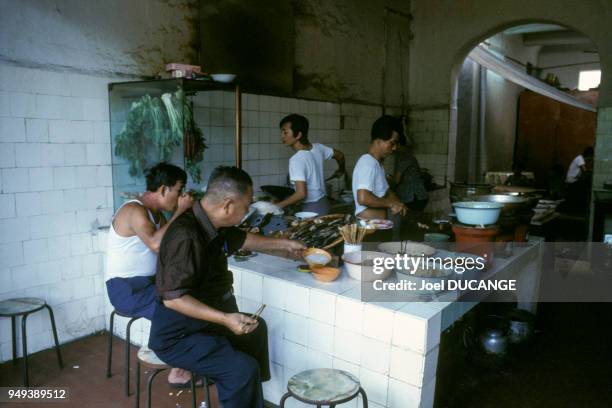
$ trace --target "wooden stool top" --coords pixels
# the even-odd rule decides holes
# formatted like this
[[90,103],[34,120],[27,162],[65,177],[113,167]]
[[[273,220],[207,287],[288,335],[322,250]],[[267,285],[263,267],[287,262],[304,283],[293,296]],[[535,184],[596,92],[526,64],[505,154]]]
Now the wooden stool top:
[[356,396],[360,388],[360,382],[356,377],[347,372],[335,369],[322,368],[303,371],[291,377],[288,383],[288,390],[293,396],[302,401],[313,404],[322,404],[326,405],[339,403],[347,401]]
[[13,298],[0,301],[0,316],[7,317],[17,316],[36,311],[41,309],[45,306],[46,302],[43,300],[38,298]]
[[155,353],[155,352],[151,350],[146,347],[143,347],[138,350],[137,357],[142,365],[149,368],[158,369],[167,369],[171,367],[165,363],[161,360],[159,358]]

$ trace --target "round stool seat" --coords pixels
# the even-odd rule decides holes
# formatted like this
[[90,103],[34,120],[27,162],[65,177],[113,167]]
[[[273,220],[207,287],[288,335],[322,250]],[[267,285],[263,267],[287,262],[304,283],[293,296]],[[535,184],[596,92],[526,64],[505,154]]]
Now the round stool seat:
[[143,347],[138,350],[137,357],[143,365],[150,368],[159,369],[166,369],[171,367],[161,360],[159,358],[155,353],[155,352],[145,347]]
[[360,382],[356,377],[347,372],[335,369],[322,368],[303,371],[291,377],[288,383],[288,391],[296,398],[304,402],[315,404],[338,404],[350,400],[356,396],[360,389]]
[[0,301],[0,316],[7,317],[16,316],[24,314],[33,312],[41,309],[45,306],[46,302],[44,300],[36,298],[13,298]]

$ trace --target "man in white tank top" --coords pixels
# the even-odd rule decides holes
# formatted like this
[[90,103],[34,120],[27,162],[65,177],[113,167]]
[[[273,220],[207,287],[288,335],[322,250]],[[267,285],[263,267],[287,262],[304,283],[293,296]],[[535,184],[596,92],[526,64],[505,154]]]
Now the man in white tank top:
[[280,121],[281,137],[283,143],[293,149],[296,153],[289,159],[289,172],[290,182],[295,186],[295,193],[276,204],[282,208],[302,201],[301,211],[314,212],[320,215],[325,215],[329,213],[330,205],[326,196],[326,190],[324,172],[324,162],[333,158],[338,164],[338,169],[332,177],[338,177],[345,174],[345,159],[342,152],[319,143],[311,143],[308,138],[309,122],[304,116],[297,114],[292,114],[285,117]]
[[[157,256],[162,238],[168,227],[173,221],[193,204],[193,197],[182,192],[186,181],[186,173],[176,166],[160,162],[146,173],[147,190],[135,199],[127,201],[118,210],[113,218],[109,233],[108,244],[108,258],[106,276],[107,291],[111,304],[122,314],[134,317],[143,317],[151,320],[157,303],[158,303],[154,279],[156,270]],[[173,368],[170,372],[168,380],[171,385],[181,387],[188,385],[190,380],[190,373],[181,369]],[[162,211],[174,211],[170,220],[166,221]]]

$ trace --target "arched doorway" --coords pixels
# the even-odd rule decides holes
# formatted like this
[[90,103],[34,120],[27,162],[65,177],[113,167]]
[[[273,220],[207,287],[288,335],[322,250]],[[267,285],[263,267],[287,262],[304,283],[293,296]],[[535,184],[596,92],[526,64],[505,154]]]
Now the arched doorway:
[[[586,147],[594,145],[597,123],[597,103],[598,89],[583,91],[578,89],[581,76],[585,73],[602,72],[596,47],[587,36],[566,26],[545,22],[507,25],[482,36],[465,47],[457,58],[453,71],[448,173],[451,180],[503,185],[514,166],[522,167],[529,177],[528,185],[552,193],[551,198],[562,198],[566,173],[571,163]],[[582,209],[583,239],[587,238],[588,224],[588,204],[586,199],[580,203]],[[572,197],[589,197],[591,188],[584,185],[584,194],[573,194]],[[592,170],[592,159],[586,166]]]

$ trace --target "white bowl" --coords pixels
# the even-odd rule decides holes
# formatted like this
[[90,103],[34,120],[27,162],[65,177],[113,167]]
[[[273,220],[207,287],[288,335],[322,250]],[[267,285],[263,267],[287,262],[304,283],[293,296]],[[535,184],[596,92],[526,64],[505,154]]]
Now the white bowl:
[[457,202],[452,204],[455,210],[457,218],[460,223],[471,225],[488,225],[495,224],[498,220],[502,209],[504,205],[500,203],[490,202],[483,202],[473,201],[471,202]]
[[295,213],[295,217],[302,220],[313,218],[319,215],[315,212],[297,212],[299,213]]
[[391,275],[395,268],[388,269],[383,267],[383,270],[381,274],[374,273],[374,266],[363,266],[362,261],[369,260],[376,258],[388,258],[395,259],[392,255],[383,252],[367,251],[348,252],[341,257],[344,263],[344,267],[351,278],[361,281],[371,282],[377,280],[383,280]]
[[214,81],[219,82],[226,83],[230,83],[234,81],[237,75],[233,74],[212,74],[211,76]]

